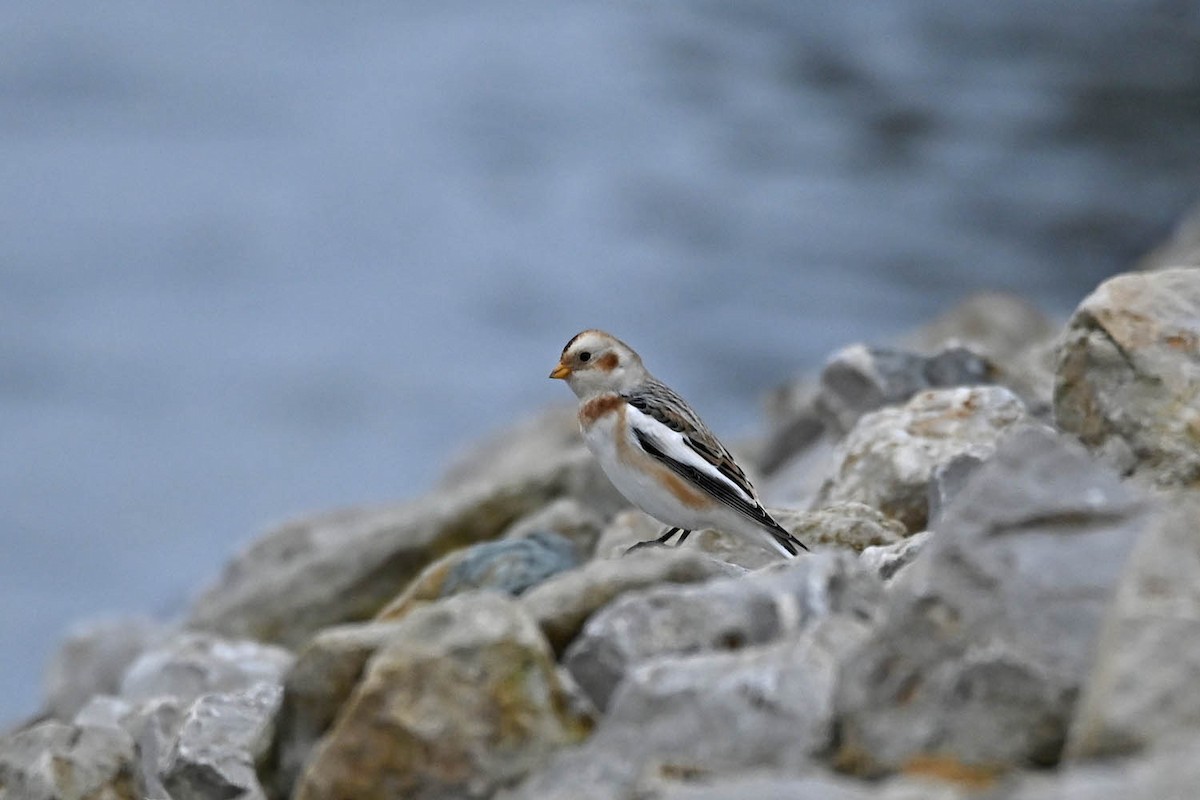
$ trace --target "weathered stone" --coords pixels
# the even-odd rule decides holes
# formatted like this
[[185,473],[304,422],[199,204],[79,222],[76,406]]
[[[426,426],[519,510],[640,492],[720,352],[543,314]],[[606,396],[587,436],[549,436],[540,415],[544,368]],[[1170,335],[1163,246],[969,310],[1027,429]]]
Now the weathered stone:
[[860,564],[867,569],[874,571],[883,581],[889,581],[904,567],[913,561],[922,551],[932,534],[929,530],[912,535],[896,544],[866,547],[860,554]]
[[795,637],[741,651],[658,658],[632,670],[613,697],[610,710],[585,744],[559,753],[543,770],[535,774],[504,800],[556,800],[574,797],[583,800],[629,800],[638,777],[647,774],[715,775],[753,769],[803,769],[808,760],[831,745],[833,734],[833,699],[838,666],[866,635],[867,625],[856,617],[837,614],[817,620]]
[[250,688],[259,683],[280,683],[293,660],[292,654],[282,648],[251,641],[228,640],[202,633],[184,633],[142,654],[127,671],[120,685],[120,696],[132,704],[167,696],[184,708],[201,695],[219,692],[236,692]]
[[259,767],[260,779],[268,796],[280,800],[291,797],[293,788],[318,741],[330,728],[337,714],[360,680],[367,662],[383,646],[406,630],[400,622],[375,622],[330,628],[317,634],[301,652],[285,679],[283,698],[275,726],[275,738]]
[[364,677],[328,735],[319,744],[297,788],[296,800],[412,798],[483,798],[520,779],[556,749],[584,738],[590,727],[589,718],[581,714],[557,672],[552,653],[536,626],[516,602],[495,592],[459,596],[416,610],[398,624],[402,630],[370,660]]
[[621,558],[594,560],[577,569],[556,576],[522,596],[519,601],[529,612],[556,651],[561,653],[593,613],[626,592],[666,583],[697,583],[715,578],[744,574],[744,570],[694,551],[671,548],[646,548]]
[[598,469],[586,449],[550,457],[535,470],[505,475],[498,479],[461,485],[399,507],[380,510],[352,510],[321,515],[284,526],[261,539],[229,565],[221,579],[194,604],[188,625],[192,627],[298,647],[319,629],[341,623],[369,619],[431,563],[450,551],[498,537],[511,523],[563,495],[576,491],[586,495],[601,486]]
[[1125,274],[1106,281],[1083,301],[1072,317],[1061,348],[1054,399],[1056,423],[1123,472],[1136,472],[1162,485],[1196,486],[1200,481],[1200,269],[1168,269],[1163,271]]
[[255,773],[255,760],[264,752],[271,737],[273,719],[279,705],[282,690],[280,686],[265,683],[235,694],[208,694],[196,700],[188,710],[161,775],[162,782],[173,800],[210,800],[214,798],[237,798],[241,800],[261,800],[265,797]]
[[863,417],[839,447],[840,463],[834,476],[824,485],[815,503],[820,507],[846,502],[862,502],[903,523],[911,533],[925,529],[928,518],[928,491],[933,470],[957,457],[968,456],[983,460],[991,455],[1002,436],[1025,418],[1025,407],[1010,390],[997,386],[928,390],[919,394],[902,407],[880,409]]
[[1193,731],[1192,736],[1131,758],[1089,762],[1072,766],[1054,773],[1026,774],[1004,794],[1004,800],[1195,800],[1200,782],[1200,740]]
[[174,744],[185,715],[185,710],[175,699],[163,697],[140,703],[131,715],[124,720],[123,726],[134,738],[138,759],[138,776],[144,795],[143,800],[173,800],[162,783],[160,776],[166,767],[168,757]]
[[984,462],[979,458],[969,455],[962,455],[935,466],[930,476],[927,494],[928,516],[927,523],[929,527],[936,527],[943,511],[966,483],[971,474]]
[[579,555],[574,544],[558,534],[547,531],[536,531],[523,538],[506,539],[478,544],[450,554],[426,568],[401,595],[386,606],[376,617],[381,620],[399,619],[421,604],[472,590],[491,589],[513,595],[518,595],[558,573],[574,567],[579,563]]
[[848,613],[865,619],[875,616],[883,596],[881,584],[874,575],[857,569],[857,559],[847,554],[823,553],[783,562],[778,567],[734,579],[721,579],[698,585],[668,585],[625,594],[592,616],[572,645],[567,649],[563,662],[578,683],[600,709],[606,708],[614,690],[631,670],[658,657],[724,650],[734,651],[771,641],[808,624],[812,618],[832,613]]
[[862,552],[866,547],[890,545],[902,540],[908,532],[901,523],[886,516],[876,509],[861,503],[847,502],[810,511],[800,511],[773,509],[772,513],[780,524],[811,548],[825,546]]
[[571,498],[562,498],[517,521],[504,532],[504,539],[525,538],[537,533],[548,532],[562,536],[573,543],[580,556],[586,558],[594,552],[597,541],[605,526],[605,519],[594,510]]
[[1087,683],[1072,727],[1069,751],[1074,757],[1091,758],[1139,750],[1179,734],[1196,734],[1200,729],[1200,697],[1195,690],[1200,681],[1200,499],[1190,493],[1170,499],[1167,508],[1139,541],[1110,610],[1099,645],[1097,659]]
[[140,800],[141,796],[135,777],[133,741],[124,731],[109,727],[76,726],[54,721],[47,721],[0,738],[0,800]]
[[71,721],[75,726],[84,726],[107,727],[123,729],[129,719],[135,712],[134,705],[120,698],[110,695],[95,695],[76,714]]
[[828,430],[840,437],[849,432],[864,414],[888,406],[904,403],[919,392],[929,389],[992,383],[994,367],[985,357],[962,346],[951,345],[930,356],[890,348],[869,346],[859,343],[839,350],[829,359],[821,373],[821,388],[814,403]]
[[978,766],[1052,762],[1059,758],[1074,701],[1090,665],[1103,614],[1133,544],[1152,516],[1152,505],[1073,442],[1044,429],[1030,427],[1009,437],[960,492],[920,557],[898,575],[891,587],[886,620],[845,664],[837,695],[842,739],[839,760],[843,768],[868,774],[898,769],[918,758],[944,758]]
[[58,720],[69,720],[95,695],[115,694],[126,669],[146,649],[162,641],[168,635],[165,626],[148,618],[131,617],[91,620],[72,628],[49,663],[45,680],[45,711]]

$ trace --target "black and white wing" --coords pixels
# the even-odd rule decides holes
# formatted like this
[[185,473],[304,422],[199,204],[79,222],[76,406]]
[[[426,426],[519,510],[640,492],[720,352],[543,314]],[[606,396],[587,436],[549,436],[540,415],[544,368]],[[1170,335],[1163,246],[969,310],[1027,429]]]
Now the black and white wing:
[[755,522],[771,533],[783,548],[794,555],[805,546],[774,520],[761,504],[743,470],[738,466],[729,452],[678,395],[668,387],[655,380],[623,395],[632,410],[627,416],[634,436],[645,452],[722,503]]

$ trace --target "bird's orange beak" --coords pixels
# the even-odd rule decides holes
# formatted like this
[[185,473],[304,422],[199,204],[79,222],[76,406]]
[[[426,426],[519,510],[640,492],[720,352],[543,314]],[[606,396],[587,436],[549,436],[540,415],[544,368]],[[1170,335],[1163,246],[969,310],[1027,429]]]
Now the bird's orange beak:
[[548,377],[552,379],[565,379],[571,375],[572,371],[570,367],[560,362],[549,375]]

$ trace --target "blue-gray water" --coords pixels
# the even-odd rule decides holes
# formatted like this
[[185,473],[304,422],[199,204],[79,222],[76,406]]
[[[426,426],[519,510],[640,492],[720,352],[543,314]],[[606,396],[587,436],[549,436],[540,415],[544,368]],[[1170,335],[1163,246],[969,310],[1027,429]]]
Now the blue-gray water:
[[256,530],[309,509],[408,498],[430,486],[447,457],[484,433],[566,394],[544,378],[566,338],[583,326],[606,326],[638,346],[654,369],[693,399],[717,430],[733,435],[754,430],[760,393],[848,340],[879,338],[920,321],[975,287],[1011,287],[1060,312],[1162,235],[1198,192],[1200,151],[1200,21],[1192,4],[1144,0],[842,3],[781,0],[675,3],[570,1],[349,3],[108,1],[0,4],[0,654],[0,722],[34,710],[42,662],[69,621],[107,611],[175,611]]

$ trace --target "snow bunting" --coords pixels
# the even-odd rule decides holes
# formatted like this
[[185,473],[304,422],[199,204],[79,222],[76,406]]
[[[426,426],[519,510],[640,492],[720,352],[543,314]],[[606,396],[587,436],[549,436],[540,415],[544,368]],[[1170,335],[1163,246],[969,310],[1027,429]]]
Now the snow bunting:
[[774,520],[763,507],[747,477],[730,454],[682,398],[648,372],[637,353],[620,340],[600,330],[584,330],[568,342],[549,378],[564,379],[581,401],[578,416],[583,437],[609,479],[626,498],[654,518],[671,527],[657,541],[664,544],[679,532],[681,544],[693,530],[712,528],[753,538],[792,558],[805,546]]

